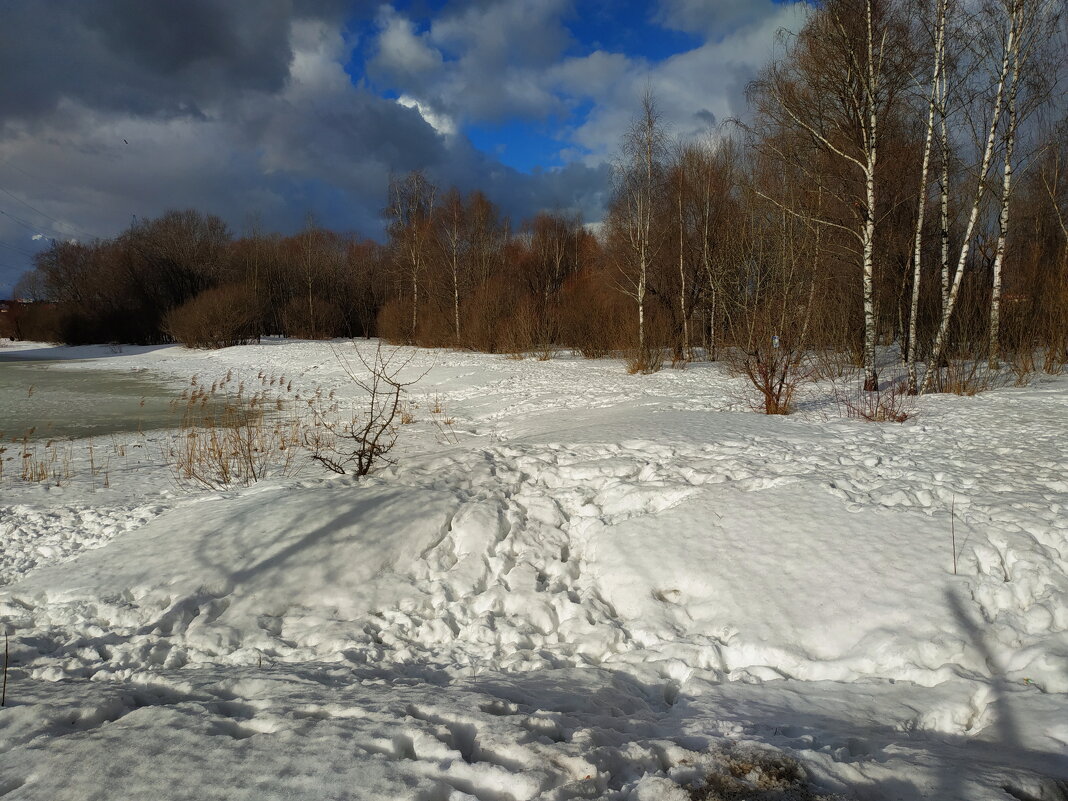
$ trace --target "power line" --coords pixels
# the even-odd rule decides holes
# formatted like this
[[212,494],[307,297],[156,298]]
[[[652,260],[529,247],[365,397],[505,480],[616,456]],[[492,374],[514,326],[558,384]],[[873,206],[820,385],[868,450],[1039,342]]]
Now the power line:
[[74,227],[57,219],[35,207],[26,201],[21,199],[6,188],[0,187],[0,190],[18,202],[40,215],[60,225],[66,225],[69,227]]
[[[64,222],[42,211],[16,195],[6,188],[0,187],[0,190],[16,201],[60,226],[65,227],[90,239],[100,239],[100,237],[68,222]],[[54,189],[56,186],[54,182],[39,180],[11,162],[11,157],[1,166],[10,167],[36,183],[50,183]],[[61,233],[61,236],[67,236],[53,226],[49,226],[53,230]]]
[[[0,209],[0,215],[7,217],[14,222],[35,233],[40,233],[42,228],[48,228],[58,235],[57,237],[49,237],[63,239],[69,237],[71,234],[65,234],[53,225],[35,225],[7,211]],[[96,238],[86,232],[81,232],[90,238]],[[75,230],[79,230],[73,226],[69,226]]]
[[34,253],[2,241],[0,241],[0,247],[4,247],[17,252],[23,255],[31,258],[35,255]]
[[41,226],[36,226],[29,223],[17,216],[0,209],[0,213],[9,218],[13,221],[31,231],[38,232]]

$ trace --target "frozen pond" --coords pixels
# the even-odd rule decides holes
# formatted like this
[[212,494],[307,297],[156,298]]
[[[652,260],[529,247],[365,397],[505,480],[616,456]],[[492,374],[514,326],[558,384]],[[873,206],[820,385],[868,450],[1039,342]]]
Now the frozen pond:
[[74,438],[109,435],[172,427],[178,423],[178,413],[172,404],[180,392],[174,387],[153,379],[151,375],[90,368],[68,369],[62,361],[0,361],[0,435],[5,440],[20,439],[32,430],[31,438]]

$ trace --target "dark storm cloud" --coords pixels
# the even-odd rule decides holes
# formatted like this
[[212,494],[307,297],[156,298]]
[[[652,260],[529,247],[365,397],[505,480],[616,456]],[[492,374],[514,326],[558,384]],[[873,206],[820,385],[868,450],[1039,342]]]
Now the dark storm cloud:
[[292,56],[289,38],[291,20],[304,17],[338,20],[346,5],[336,0],[293,2],[286,0],[184,0],[180,2],[147,2],[143,0],[49,0],[45,2],[5,2],[0,45],[0,120],[32,120],[53,111],[64,98],[89,107],[140,114],[200,114],[204,108],[250,91],[276,92],[285,84]]
[[[191,2],[175,18],[169,3],[97,2],[41,5],[19,2],[1,36],[24,44],[1,52],[8,79],[0,85],[0,231],[0,296],[6,295],[19,274],[30,266],[29,255],[54,239],[112,237],[136,217],[154,217],[174,207],[194,207],[223,217],[239,232],[253,220],[268,230],[293,231],[310,215],[329,227],[380,236],[389,175],[422,168],[442,187],[481,188],[517,223],[541,208],[573,208],[593,220],[600,214],[604,177],[597,167],[576,166],[556,173],[522,174],[482,153],[431,109],[382,97],[344,71],[356,39],[373,33],[376,9],[346,34],[336,8],[321,4]],[[27,58],[17,71],[11,64]]]
[[[426,24],[414,22],[419,4],[337,0],[0,0],[0,297],[51,238],[112,237],[137,217],[154,217],[171,208],[194,207],[223,217],[238,231],[255,217],[264,228],[286,232],[300,228],[309,213],[326,226],[379,236],[389,176],[421,168],[442,188],[483,189],[516,224],[541,209],[575,210],[593,223],[603,212],[609,176],[606,164],[633,111],[638,86],[652,85],[677,132],[704,131],[711,120],[738,113],[734,99],[783,17],[769,0],[761,0],[756,22],[741,1],[729,3],[731,23],[745,27],[737,34],[659,63],[600,49],[578,56],[564,20],[576,9],[571,0],[485,0],[445,3]],[[559,132],[561,169],[520,173],[474,147],[462,131],[474,121],[566,119],[573,108],[587,109]],[[697,28],[714,21],[700,0],[664,0],[662,23]]]
[[456,140],[448,152],[448,161],[428,167],[428,175],[442,187],[455,186],[464,191],[482,190],[516,226],[539,211],[578,212],[586,223],[599,221],[606,203],[610,182],[610,166],[604,163],[593,166],[573,163],[561,168],[522,173],[497,161],[473,148],[464,140]]

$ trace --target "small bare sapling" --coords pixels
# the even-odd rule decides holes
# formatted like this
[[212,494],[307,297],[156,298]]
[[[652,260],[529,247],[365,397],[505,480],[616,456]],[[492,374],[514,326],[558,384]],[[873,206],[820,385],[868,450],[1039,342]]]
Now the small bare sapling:
[[351,361],[338,349],[333,352],[345,374],[364,395],[361,407],[354,408],[351,415],[339,417],[331,414],[316,414],[313,426],[305,432],[305,444],[314,459],[335,473],[365,476],[375,468],[396,463],[389,456],[397,440],[398,430],[406,410],[405,397],[409,388],[424,376],[425,372],[409,380],[403,380],[400,375],[410,364],[413,356],[399,357],[399,349],[386,354],[380,344],[370,358],[355,348],[357,364]]

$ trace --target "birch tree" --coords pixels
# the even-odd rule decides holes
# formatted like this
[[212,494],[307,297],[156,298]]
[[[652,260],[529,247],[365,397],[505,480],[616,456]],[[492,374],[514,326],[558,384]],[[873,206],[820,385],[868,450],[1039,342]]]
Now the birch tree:
[[467,228],[467,217],[463,199],[458,190],[453,188],[444,197],[436,215],[436,241],[447,269],[451,293],[454,344],[459,345],[461,341],[460,300],[461,273],[469,239]]
[[432,235],[432,218],[436,188],[421,171],[414,171],[401,178],[391,177],[389,187],[389,204],[386,210],[390,240],[398,265],[406,275],[411,291],[411,314],[408,342],[413,342],[417,332],[421,282],[428,258]]
[[675,198],[677,237],[677,261],[679,282],[678,293],[680,328],[680,339],[676,346],[676,355],[678,359],[690,360],[690,345],[689,322],[687,303],[687,222],[686,207],[690,192],[686,148],[679,148],[676,154],[676,162],[672,171],[672,187]]
[[1022,0],[1009,0],[1010,6],[1007,16],[995,22],[1003,34],[1003,46],[999,61],[991,76],[993,86],[989,108],[989,119],[981,158],[975,178],[975,188],[956,266],[952,273],[944,300],[939,324],[920,390],[923,394],[930,389],[945,351],[951,321],[960,290],[988,183],[988,176],[994,156],[1007,87],[1011,72],[1012,55],[1017,46],[1022,18]]
[[[847,217],[843,220],[807,217],[810,224],[832,227],[852,239],[860,276],[863,323],[862,352],[865,391],[879,387],[875,356],[876,337],[875,254],[880,195],[877,172],[883,120],[891,115],[905,75],[901,62],[907,50],[893,4],[887,0],[833,0],[823,5],[789,47],[784,58],[772,64],[752,87],[762,114],[777,127],[790,130],[807,139],[813,149],[828,161],[839,163],[858,184],[854,191],[847,182],[824,184],[828,190],[836,193]],[[786,209],[789,213],[800,214],[797,209]]]
[[[1002,288],[1002,276],[1009,231],[1011,201],[1014,185],[1014,165],[1020,126],[1043,102],[1047,96],[1042,75],[1035,73],[1028,75],[1031,66],[1042,47],[1049,39],[1049,26],[1054,20],[1053,10],[1047,0],[1001,0],[1005,13],[1016,21],[1017,33],[1012,43],[1011,54],[1011,66],[1007,79],[1008,83],[1003,151],[1002,176],[999,204],[998,232],[992,269],[993,273],[989,335],[989,368],[999,368]],[[1029,83],[1030,92],[1025,85],[1025,80]]]
[[720,326],[724,264],[728,243],[739,244],[743,233],[730,226],[741,218],[734,206],[732,195],[738,183],[737,168],[739,153],[735,141],[727,139],[716,145],[709,139],[692,149],[691,181],[695,187],[691,195],[692,225],[697,242],[699,273],[702,279],[699,295],[703,300],[707,318],[708,356],[712,361],[717,358],[718,330]]
[[649,277],[653,262],[662,244],[661,232],[653,230],[656,207],[661,196],[664,182],[664,160],[666,148],[666,134],[652,92],[647,89],[642,98],[640,112],[623,136],[620,156],[615,168],[615,192],[613,221],[623,234],[624,250],[619,268],[620,289],[636,303],[639,358],[646,353],[646,299],[649,289]]
[[[927,119],[922,162],[917,217],[914,237],[912,287],[909,318],[908,339],[905,357],[908,376],[908,392],[914,395],[918,389],[916,370],[916,362],[918,350],[918,320],[922,270],[923,236],[928,196],[929,173],[936,120],[944,92],[945,70],[947,0],[937,0],[935,11],[932,76],[930,81]],[[942,231],[943,253],[948,252],[948,192],[946,187],[942,193],[943,203]],[[943,169],[948,171],[948,155],[943,151]]]

